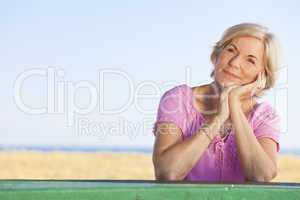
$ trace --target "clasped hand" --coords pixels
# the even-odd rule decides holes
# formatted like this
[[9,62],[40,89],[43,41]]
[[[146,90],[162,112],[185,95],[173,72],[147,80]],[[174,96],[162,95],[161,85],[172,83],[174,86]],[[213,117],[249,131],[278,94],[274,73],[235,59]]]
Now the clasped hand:
[[222,124],[224,122],[229,118],[230,114],[230,106],[236,106],[236,104],[241,105],[242,101],[246,99],[253,98],[253,96],[258,94],[265,88],[266,80],[265,75],[260,72],[256,80],[248,84],[242,85],[231,85],[224,88],[222,90],[219,100],[218,115],[217,115]]

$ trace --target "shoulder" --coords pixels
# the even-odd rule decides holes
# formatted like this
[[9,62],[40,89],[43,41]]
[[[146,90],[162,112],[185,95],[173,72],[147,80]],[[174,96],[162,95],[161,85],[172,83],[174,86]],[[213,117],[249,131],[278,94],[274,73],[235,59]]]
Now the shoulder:
[[157,129],[157,125],[162,122],[166,122],[175,124],[178,127],[184,132],[186,129],[186,122],[185,117],[188,116],[187,113],[189,111],[188,107],[189,103],[187,103],[190,99],[191,98],[185,95],[187,95],[190,88],[186,84],[182,84],[174,87],[166,91],[161,98],[158,109],[157,114],[156,120],[153,131],[155,133]]
[[170,95],[181,95],[187,93],[188,90],[191,89],[188,85],[184,84],[182,84],[180,85],[174,86],[174,87],[166,91],[163,95],[163,96]]
[[188,100],[190,95],[191,95],[191,89],[188,85],[184,84],[180,84],[182,85],[178,85],[168,90],[163,94],[161,98],[161,102],[166,101],[171,101],[184,102]]
[[190,94],[191,96],[191,88],[185,84],[181,84],[174,87],[166,91],[162,96],[160,100],[159,107],[159,114],[163,113],[164,114],[168,113],[169,114],[177,114],[182,113],[188,110],[188,106],[191,99]]

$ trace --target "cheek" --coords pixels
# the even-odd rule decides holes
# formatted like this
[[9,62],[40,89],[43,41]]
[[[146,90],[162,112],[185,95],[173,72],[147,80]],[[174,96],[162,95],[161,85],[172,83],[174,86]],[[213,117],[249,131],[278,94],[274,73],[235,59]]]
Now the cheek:
[[215,73],[215,77],[214,75],[215,81],[216,81],[222,86],[226,87],[227,86],[234,84],[238,85],[242,85],[243,83],[244,82],[238,79],[234,79],[230,78],[225,74],[224,74],[223,70],[216,70]]
[[218,58],[216,63],[216,67],[219,68],[223,66],[228,63],[229,59],[228,56],[224,55],[226,54],[221,53]]
[[258,72],[255,70],[247,70],[249,71],[244,71],[243,74],[243,80],[244,84],[250,83],[256,80],[257,77],[259,72]]

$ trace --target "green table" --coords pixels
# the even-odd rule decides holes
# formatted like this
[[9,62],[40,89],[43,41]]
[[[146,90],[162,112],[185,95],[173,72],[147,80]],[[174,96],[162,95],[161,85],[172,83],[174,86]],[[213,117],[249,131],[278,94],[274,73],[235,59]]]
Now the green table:
[[300,184],[292,183],[273,183],[257,184],[253,183],[241,184],[222,183],[218,184],[206,183],[166,182],[129,180],[118,181],[110,180],[24,180],[0,180],[0,200],[12,199],[15,200],[31,200],[56,199],[65,200],[63,199],[82,200],[109,199],[113,200],[122,199],[139,200],[186,199],[196,199],[233,200],[238,199],[240,200],[257,199],[261,200],[266,199],[279,200],[288,199],[300,200]]

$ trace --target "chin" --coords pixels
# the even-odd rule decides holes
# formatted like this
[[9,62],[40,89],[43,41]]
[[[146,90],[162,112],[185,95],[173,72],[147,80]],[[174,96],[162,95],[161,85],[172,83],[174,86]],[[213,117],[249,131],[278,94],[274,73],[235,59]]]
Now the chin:
[[229,79],[226,80],[222,79],[220,80],[216,80],[219,85],[223,88],[233,85],[241,85],[241,83],[237,81],[233,80],[227,80]]

